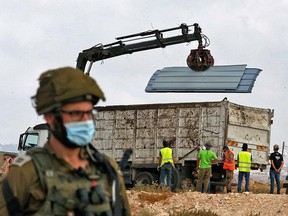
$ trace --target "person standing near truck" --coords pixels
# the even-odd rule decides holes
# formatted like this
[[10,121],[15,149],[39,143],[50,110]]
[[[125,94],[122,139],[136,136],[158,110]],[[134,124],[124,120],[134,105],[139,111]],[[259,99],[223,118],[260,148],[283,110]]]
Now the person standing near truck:
[[12,164],[14,160],[15,156],[14,157],[14,158],[11,156],[7,154],[5,154],[2,159],[3,161],[3,163],[1,167],[0,168],[0,177],[3,173],[4,174],[8,175],[7,174],[9,170],[9,168]]
[[212,174],[212,170],[211,165],[217,163],[218,161],[218,159],[216,155],[213,151],[210,150],[212,146],[213,145],[209,142],[208,142],[206,143],[205,144],[205,150],[201,150],[198,155],[197,158],[197,165],[198,179],[196,186],[196,191],[202,192],[201,191],[202,187],[202,183],[204,184],[203,187],[203,192],[206,193],[207,191],[210,180],[211,174]]
[[[158,169],[160,169],[160,183],[161,185],[165,185],[171,188],[172,170],[173,172],[174,166],[173,152],[169,142],[163,140],[163,147],[160,151],[159,160]],[[165,180],[166,178],[166,182]]]
[[250,174],[252,159],[252,155],[249,151],[248,153],[248,145],[245,143],[243,143],[242,147],[242,151],[238,153],[237,159],[238,165],[239,174],[238,175],[238,182],[237,189],[238,193],[240,193],[243,179],[244,176],[245,178],[245,191],[248,192],[249,190]]
[[280,173],[282,168],[284,164],[283,155],[278,152],[279,148],[279,147],[276,143],[273,147],[273,150],[274,152],[270,154],[269,158],[271,165],[269,175],[270,173],[270,194],[273,194],[274,192],[274,179],[275,179],[277,187],[277,194],[280,194],[281,187],[280,184]]
[[39,115],[43,114],[46,121],[49,126],[51,135],[48,141],[43,148],[35,147],[28,150],[25,154],[15,159],[6,178],[0,184],[0,215],[95,215],[131,215],[125,187],[122,174],[116,162],[98,151],[90,144],[95,130],[93,119],[93,107],[100,99],[105,100],[104,94],[94,79],[86,75],[80,70],[68,67],[43,72],[38,80],[40,84],[36,94],[33,98],[36,110]]
[[234,153],[230,150],[228,146],[224,146],[223,149],[224,154],[223,157],[223,169],[226,170],[226,189],[227,193],[230,193],[231,191],[231,181],[232,181],[235,168],[235,164]]

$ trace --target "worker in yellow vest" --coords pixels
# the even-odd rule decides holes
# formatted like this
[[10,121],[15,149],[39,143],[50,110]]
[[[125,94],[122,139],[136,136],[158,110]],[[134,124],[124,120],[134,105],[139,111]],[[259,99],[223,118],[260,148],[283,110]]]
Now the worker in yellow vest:
[[252,160],[252,156],[250,152],[248,152],[248,146],[245,142],[244,144],[243,142],[242,151],[238,153],[237,159],[239,172],[238,177],[238,183],[237,190],[240,194],[241,190],[241,186],[243,178],[244,176],[245,178],[245,191],[248,192],[249,190],[250,173]]
[[[171,187],[172,171],[174,167],[174,162],[172,149],[171,148],[169,142],[163,140],[163,147],[160,151],[159,163],[158,170],[160,167],[160,184],[165,185],[169,187]],[[165,180],[166,178],[166,182]]]
[[226,170],[226,189],[227,193],[230,193],[231,191],[231,181],[232,181],[235,168],[235,164],[234,153],[230,150],[228,146],[224,146],[223,149],[224,154],[223,157],[223,169]]

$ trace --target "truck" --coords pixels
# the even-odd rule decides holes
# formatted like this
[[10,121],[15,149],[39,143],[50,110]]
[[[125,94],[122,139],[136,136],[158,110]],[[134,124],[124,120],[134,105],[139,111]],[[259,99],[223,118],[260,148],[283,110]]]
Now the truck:
[[49,128],[47,124],[46,123],[42,123],[42,124],[35,125],[34,127],[28,127],[24,133],[20,134],[19,138],[18,149],[18,150],[20,154],[25,151],[33,147],[38,146],[43,146],[49,139]]
[[[123,170],[123,174],[126,185],[134,185],[138,182],[145,184],[151,184],[158,181],[159,173],[157,169],[160,149],[161,149],[163,140],[168,140],[174,145],[172,146],[175,162],[175,168],[172,174],[172,189],[174,190],[182,186],[184,181],[194,184],[197,178],[196,168],[197,154],[203,147],[206,142],[211,142],[212,146],[211,150],[216,153],[219,161],[217,165],[212,165],[211,190],[214,191],[221,190],[225,184],[226,173],[223,169],[223,146],[226,145],[233,151],[236,159],[238,152],[241,151],[243,143],[247,143],[253,159],[251,169],[265,169],[269,162],[270,140],[271,126],[273,122],[274,110],[270,109],[245,106],[234,103],[225,99],[221,101],[207,102],[173,103],[151,104],[105,106],[95,106],[97,111],[94,118],[96,129],[92,144],[101,152],[110,156],[120,163],[124,152],[128,149],[132,149],[133,153],[126,164]],[[19,150],[31,147],[28,141],[30,136],[33,135],[35,140],[43,140],[47,139],[47,130],[43,138],[41,138],[45,130],[35,130],[34,128],[33,132],[28,130],[22,136],[21,142],[19,144]]]

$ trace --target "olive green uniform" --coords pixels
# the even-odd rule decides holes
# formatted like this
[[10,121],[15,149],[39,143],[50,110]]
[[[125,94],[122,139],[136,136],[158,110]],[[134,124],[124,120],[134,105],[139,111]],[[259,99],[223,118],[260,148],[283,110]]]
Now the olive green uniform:
[[[18,199],[21,210],[24,215],[32,215],[40,210],[45,202],[47,191],[43,188],[34,163],[28,152],[23,156],[19,156],[14,162],[6,178],[14,197]],[[109,179],[111,177],[109,173],[100,173],[105,170],[96,164],[90,157],[86,148],[82,148],[80,155],[83,158],[88,159],[89,163],[85,171],[87,175],[102,176],[102,182],[104,182],[104,189],[110,203],[112,203],[112,183]],[[44,147],[51,157],[54,171],[60,173],[64,173],[68,175],[75,175],[75,170],[62,158],[54,152],[49,143],[46,143]],[[127,212],[127,215],[131,215],[127,196],[122,174],[118,166],[114,160],[104,155],[105,160],[115,169],[118,175],[118,180],[120,199],[122,202],[123,209]],[[6,201],[3,194],[3,178],[0,184],[0,215],[9,215]]]

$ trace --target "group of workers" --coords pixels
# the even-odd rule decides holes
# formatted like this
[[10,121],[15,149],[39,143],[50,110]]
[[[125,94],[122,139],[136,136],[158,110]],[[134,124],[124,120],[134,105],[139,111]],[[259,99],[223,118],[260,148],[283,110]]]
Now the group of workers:
[[[232,151],[228,146],[223,146],[223,168],[226,172],[226,181],[225,185],[227,194],[228,193],[232,192],[231,187],[231,183],[233,179],[234,174],[234,170],[238,168],[238,177],[237,192],[240,193],[242,187],[243,177],[245,180],[245,192],[249,192],[250,174],[251,167],[252,161],[252,154],[248,150],[248,145],[244,142],[242,146],[242,151],[239,152],[237,156],[237,167],[236,165],[234,153]],[[205,149],[200,150],[197,156],[197,160],[196,169],[198,177],[195,190],[201,192],[208,192],[210,187],[210,179],[212,175],[212,164],[218,164],[218,157],[214,152],[210,150],[213,145],[209,142],[204,144]],[[174,161],[172,149],[168,142],[164,140],[163,143],[163,147],[160,151],[159,164],[158,169],[160,169],[160,184],[166,185],[171,188],[171,181],[172,171],[174,167]],[[283,156],[278,152],[279,146],[274,144],[273,149],[274,152],[270,154],[269,158],[271,166],[269,174],[270,178],[270,193],[273,194],[274,192],[274,181],[276,182],[277,188],[277,194],[280,194],[280,173],[282,168],[284,164]]]

